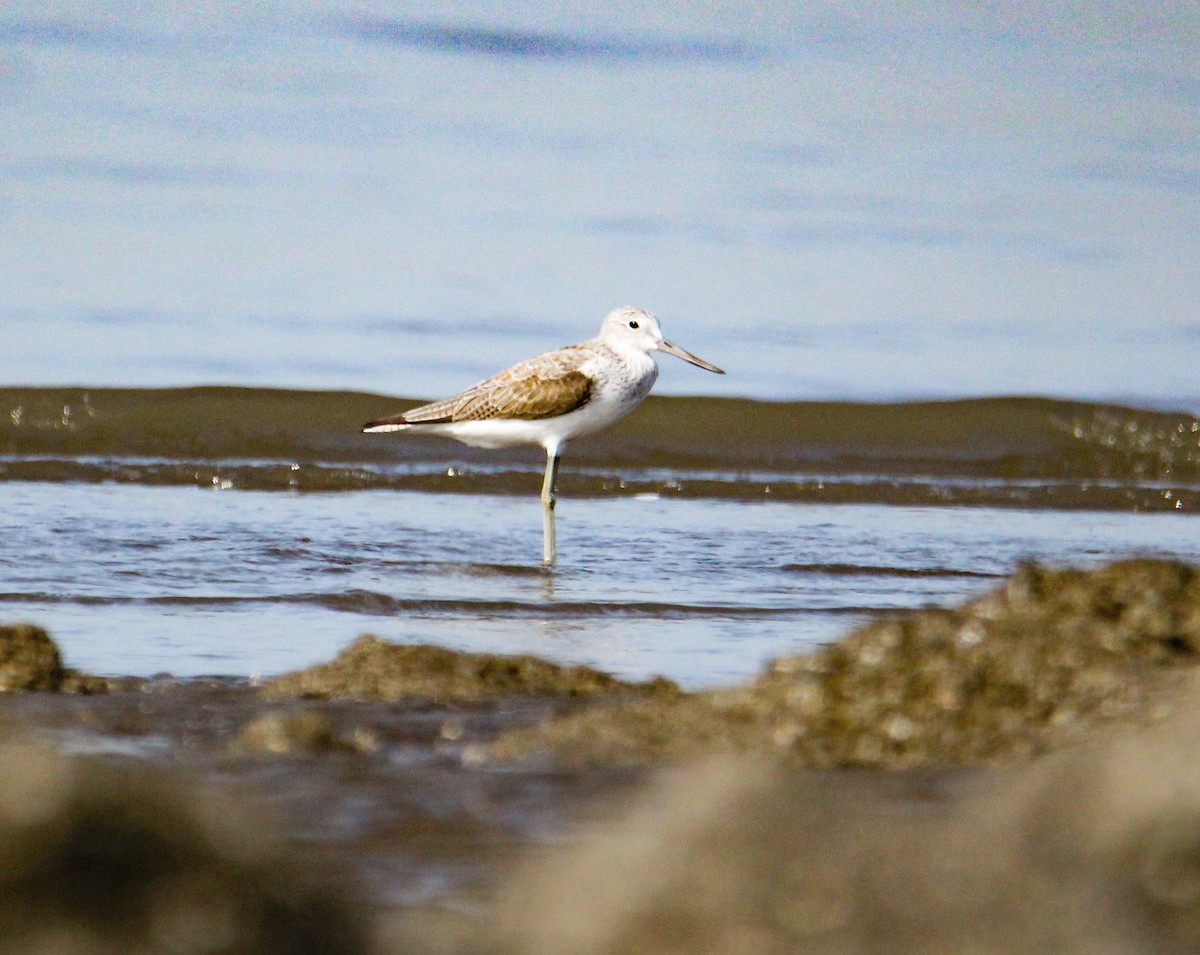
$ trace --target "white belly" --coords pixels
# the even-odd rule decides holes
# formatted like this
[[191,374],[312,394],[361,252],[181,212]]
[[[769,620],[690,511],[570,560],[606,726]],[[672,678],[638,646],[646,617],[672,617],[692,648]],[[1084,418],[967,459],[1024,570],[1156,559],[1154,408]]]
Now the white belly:
[[531,420],[515,419],[492,419],[417,426],[414,430],[453,438],[471,446],[487,448],[497,448],[525,444],[534,444],[549,448],[558,446],[572,439],[599,431],[615,423],[635,409],[649,393],[657,377],[657,366],[646,356],[644,366],[633,368],[624,365],[615,370],[601,366],[594,369],[583,369],[594,376],[594,386],[588,402],[579,409],[557,417]]
[[617,355],[610,349],[603,349],[577,367],[593,381],[587,401],[582,407],[563,415],[538,419],[497,418],[435,423],[397,424],[388,429],[448,437],[472,446],[487,448],[498,448],[524,444],[536,444],[552,451],[569,440],[604,429],[624,417],[639,405],[649,393],[658,375],[658,367],[649,356],[639,352]]

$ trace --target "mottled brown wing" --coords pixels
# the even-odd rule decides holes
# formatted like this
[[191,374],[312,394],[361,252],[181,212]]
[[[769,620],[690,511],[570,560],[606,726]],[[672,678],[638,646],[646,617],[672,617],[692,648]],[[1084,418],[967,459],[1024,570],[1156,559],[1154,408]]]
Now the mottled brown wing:
[[590,398],[592,380],[577,370],[556,377],[544,378],[536,377],[516,378],[483,391],[465,394],[453,410],[453,421],[485,420],[500,418],[534,420],[560,416],[583,406]]
[[509,418],[513,419],[534,420],[559,416],[582,407],[591,397],[592,380],[577,369],[582,356],[572,347],[524,361],[461,393],[408,411],[402,417],[406,423],[445,423]]

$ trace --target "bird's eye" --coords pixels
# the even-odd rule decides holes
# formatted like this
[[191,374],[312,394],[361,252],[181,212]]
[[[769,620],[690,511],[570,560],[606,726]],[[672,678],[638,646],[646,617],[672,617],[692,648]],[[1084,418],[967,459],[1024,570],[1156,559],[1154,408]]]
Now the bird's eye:
[[635,321],[630,321],[628,326],[632,329],[639,329],[639,324]]

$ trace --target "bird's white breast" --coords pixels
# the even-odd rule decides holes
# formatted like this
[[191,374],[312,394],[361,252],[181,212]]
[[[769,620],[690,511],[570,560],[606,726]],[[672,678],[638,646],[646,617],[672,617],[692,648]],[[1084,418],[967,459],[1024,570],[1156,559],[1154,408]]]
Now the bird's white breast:
[[603,348],[580,369],[592,379],[593,384],[588,403],[580,412],[591,412],[596,422],[594,430],[615,422],[638,406],[649,393],[658,376],[658,367],[650,356],[640,351],[618,352],[610,348]]

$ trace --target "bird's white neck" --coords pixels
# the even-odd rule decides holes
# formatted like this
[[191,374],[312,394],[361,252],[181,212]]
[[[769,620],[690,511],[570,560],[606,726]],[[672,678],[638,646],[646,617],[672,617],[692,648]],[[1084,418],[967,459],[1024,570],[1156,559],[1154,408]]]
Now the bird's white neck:
[[641,373],[645,373],[651,369],[657,367],[651,354],[620,339],[606,340],[601,338],[596,341],[608,348],[619,356],[627,366]]

